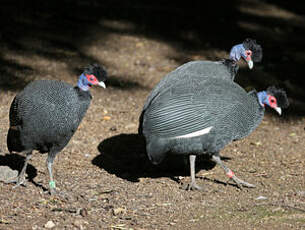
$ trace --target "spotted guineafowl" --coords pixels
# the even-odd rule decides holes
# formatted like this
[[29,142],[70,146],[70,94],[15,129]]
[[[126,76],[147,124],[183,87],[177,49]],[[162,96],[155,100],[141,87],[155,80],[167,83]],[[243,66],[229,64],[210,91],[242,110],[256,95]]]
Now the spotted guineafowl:
[[265,105],[267,105],[281,114],[281,108],[286,108],[288,105],[288,100],[285,92],[274,87],[270,87],[265,91],[260,92],[252,91],[248,93],[233,81],[220,78],[202,78],[201,81],[195,78],[189,76],[159,93],[151,102],[146,109],[143,118],[143,132],[146,142],[146,148],[148,156],[152,163],[158,164],[165,158],[167,154],[175,154],[188,155],[190,163],[191,183],[186,187],[189,189],[202,189],[195,183],[195,162],[196,156],[206,154],[214,162],[218,164],[224,169],[228,176],[236,182],[238,186],[254,187],[254,185],[248,183],[236,177],[233,172],[222,163],[218,152],[229,143],[247,136],[259,125],[264,115]]
[[88,89],[94,85],[100,86],[105,88],[105,81],[107,77],[106,71],[96,63],[85,68],[84,72],[80,75],[77,86],[73,87],[72,85],[60,81],[50,80],[38,80],[31,83],[26,86],[23,91],[16,95],[11,105],[9,115],[10,125],[7,137],[7,146],[9,151],[22,152],[26,155],[25,162],[21,172],[15,180],[10,182],[15,182],[17,187],[25,182],[25,173],[28,162],[32,155],[32,150],[37,150],[42,153],[48,153],[47,162],[47,167],[49,172],[50,180],[49,185],[51,194],[54,194],[56,190],[52,172],[52,165],[55,157],[67,144],[77,129],[89,106],[92,97]]
[[180,81],[183,81],[184,78],[195,78],[199,81],[203,78],[208,77],[212,77],[228,79],[234,80],[236,74],[239,68],[237,63],[241,58],[247,62],[250,69],[253,67],[253,62],[260,62],[262,59],[262,49],[260,45],[256,43],[254,39],[247,38],[240,44],[233,46],[230,52],[230,59],[226,59],[219,61],[192,61],[185,64],[179,67],[165,76],[155,87],[151,92],[146,101],[143,108],[142,115],[140,116],[140,120],[139,133],[142,134],[142,121],[143,115],[146,109],[154,98],[163,91]]

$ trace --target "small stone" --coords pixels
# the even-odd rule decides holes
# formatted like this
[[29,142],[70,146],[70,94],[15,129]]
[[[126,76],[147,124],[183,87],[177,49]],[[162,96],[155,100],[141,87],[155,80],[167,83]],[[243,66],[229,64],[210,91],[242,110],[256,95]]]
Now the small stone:
[[55,223],[54,222],[50,220],[50,221],[47,222],[44,227],[50,229],[54,227],[55,227]]
[[274,197],[279,197],[280,195],[280,193],[276,191],[274,191],[273,194]]
[[301,196],[305,197],[305,191],[299,191],[296,193],[300,196]]
[[80,211],[80,215],[83,217],[86,217],[88,215],[88,211],[84,208],[83,207]]
[[74,221],[73,225],[78,228],[82,230],[83,228],[84,230],[83,224],[84,224],[82,220],[77,219],[77,220]]
[[267,200],[268,198],[264,196],[259,196],[255,199],[258,200]]
[[282,212],[283,210],[283,208],[279,207],[272,209],[272,212]]
[[256,144],[254,145],[259,146],[263,144],[259,141],[254,143]]
[[126,211],[126,209],[124,208],[119,208],[121,207],[113,209],[113,215],[115,215],[115,216],[120,214],[124,214]]
[[103,120],[107,121],[111,119],[111,117],[109,116],[105,116],[104,115]]
[[117,127],[114,126],[109,129],[111,131],[117,131]]
[[12,179],[17,177],[18,175],[18,171],[16,170],[12,170],[10,167],[6,166],[0,166],[0,181],[4,181],[4,182]]
[[129,123],[131,124],[128,124],[124,127],[127,129],[135,128],[137,125],[133,123]]

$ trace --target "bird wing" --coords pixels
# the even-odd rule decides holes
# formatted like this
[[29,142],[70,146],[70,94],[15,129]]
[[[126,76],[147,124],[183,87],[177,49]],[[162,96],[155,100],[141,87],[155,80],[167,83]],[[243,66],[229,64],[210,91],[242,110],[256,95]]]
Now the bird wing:
[[246,96],[246,92],[236,84],[232,82],[231,83],[222,79],[205,79],[198,83],[196,80],[189,80],[168,89],[162,92],[155,97],[150,105],[145,112],[144,117],[143,130],[144,134],[153,135],[163,137],[176,137],[198,133],[204,130],[207,131],[218,125],[219,122],[240,104],[242,103],[241,93]]
[[9,113],[10,127],[15,127],[22,124],[22,121],[19,115],[18,108],[18,98],[19,97],[15,96],[13,102],[11,104]]
[[185,64],[179,67],[165,76],[156,86],[152,91],[148,97],[144,105],[143,110],[147,110],[146,109],[157,94],[169,88],[174,87],[182,82],[186,79],[196,79],[200,81],[202,78],[211,77],[220,78],[229,80],[233,80],[232,76],[224,62],[200,61],[193,61]]

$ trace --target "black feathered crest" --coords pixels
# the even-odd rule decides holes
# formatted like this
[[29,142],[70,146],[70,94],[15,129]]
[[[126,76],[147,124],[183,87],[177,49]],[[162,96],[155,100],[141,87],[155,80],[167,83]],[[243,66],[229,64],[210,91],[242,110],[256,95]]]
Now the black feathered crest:
[[276,98],[277,102],[277,106],[281,108],[287,108],[289,105],[289,103],[286,92],[282,89],[279,89],[274,86],[270,86],[269,88],[268,86],[267,93],[271,95],[272,95]]
[[95,64],[91,64],[84,69],[84,74],[93,74],[99,81],[103,81],[103,82],[107,80],[107,73],[105,69],[98,64],[94,63]]
[[261,62],[263,55],[262,49],[261,45],[257,44],[255,39],[248,38],[244,40],[243,45],[246,50],[250,50],[252,51],[252,55],[251,57],[254,63],[255,62]]

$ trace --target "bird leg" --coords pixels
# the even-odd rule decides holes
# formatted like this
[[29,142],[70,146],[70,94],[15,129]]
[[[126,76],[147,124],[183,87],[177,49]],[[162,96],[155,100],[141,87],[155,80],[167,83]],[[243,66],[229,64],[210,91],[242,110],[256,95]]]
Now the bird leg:
[[12,188],[16,188],[19,187],[22,183],[24,186],[26,182],[25,175],[25,174],[28,162],[31,159],[32,155],[32,150],[30,151],[26,151],[26,156],[24,164],[22,169],[17,178],[11,180],[6,182],[7,183],[16,183],[16,185]]
[[225,171],[227,176],[235,182],[240,189],[242,189],[242,185],[243,186],[251,188],[255,187],[256,186],[240,179],[234,175],[233,171],[229,169],[229,168],[224,165],[219,156],[213,155],[211,160],[222,167]]
[[56,154],[53,154],[49,153],[48,156],[47,161],[46,161],[49,174],[50,178],[49,184],[50,190],[50,194],[53,195],[56,193],[56,187],[55,182],[53,178],[52,167],[54,159],[54,158]]
[[192,190],[201,190],[203,189],[199,186],[197,184],[195,180],[195,165],[196,155],[191,155],[189,156],[190,166],[191,182],[185,186],[184,185],[184,189],[189,190],[187,191]]

